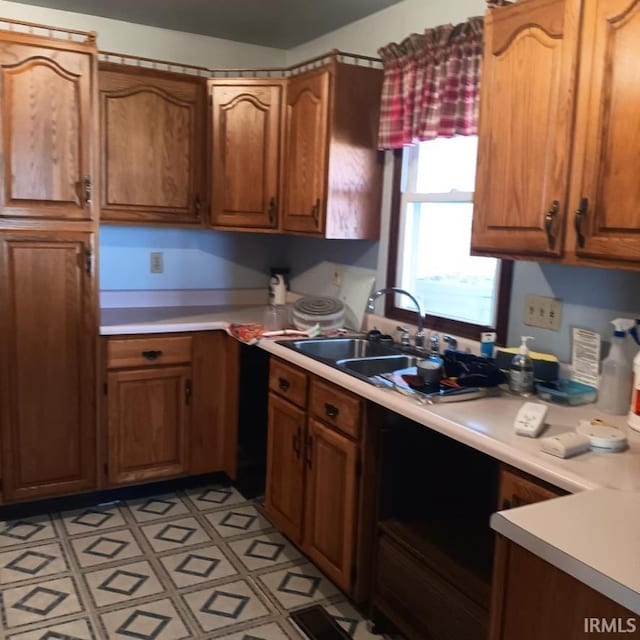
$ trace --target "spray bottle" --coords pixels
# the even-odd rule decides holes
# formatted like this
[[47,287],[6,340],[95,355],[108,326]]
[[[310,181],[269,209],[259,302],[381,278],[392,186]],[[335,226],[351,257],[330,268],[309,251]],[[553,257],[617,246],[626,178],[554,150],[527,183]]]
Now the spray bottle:
[[624,415],[628,411],[629,399],[632,377],[632,367],[630,359],[625,350],[627,332],[635,325],[635,320],[619,318],[611,321],[614,326],[614,330],[609,353],[607,357],[603,362],[598,393],[597,408],[606,413],[617,415]]
[[[631,404],[628,417],[628,425],[635,430],[640,431],[640,351],[638,351],[633,360],[633,383],[631,399]],[[635,325],[628,331],[638,345],[640,345],[640,319],[636,319]]]
[[533,394],[534,384],[534,370],[533,363],[529,355],[529,351],[527,341],[535,338],[529,336],[521,336],[522,342],[518,353],[513,358],[510,365],[509,378],[509,388],[511,392],[523,396],[527,396]]

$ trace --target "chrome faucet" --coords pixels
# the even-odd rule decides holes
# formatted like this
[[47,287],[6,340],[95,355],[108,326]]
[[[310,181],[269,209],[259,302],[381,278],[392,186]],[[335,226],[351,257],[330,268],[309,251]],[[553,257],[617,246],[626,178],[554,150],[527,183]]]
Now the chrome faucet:
[[416,298],[409,292],[403,289],[395,287],[388,287],[375,292],[368,298],[367,309],[368,312],[374,312],[374,302],[379,297],[391,293],[403,294],[410,298],[414,305],[415,305],[418,316],[418,329],[414,337],[414,343],[417,348],[423,349],[425,340],[424,321],[420,305]]

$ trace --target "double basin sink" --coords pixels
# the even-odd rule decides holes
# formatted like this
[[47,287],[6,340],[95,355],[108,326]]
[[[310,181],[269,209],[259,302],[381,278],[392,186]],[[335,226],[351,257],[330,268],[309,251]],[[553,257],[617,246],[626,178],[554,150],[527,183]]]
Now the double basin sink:
[[420,356],[403,352],[399,347],[392,344],[375,342],[362,337],[352,338],[342,337],[278,341],[278,343],[336,368],[377,386],[390,387],[403,394],[412,397],[420,403],[451,402],[480,398],[486,396],[486,388],[468,387],[442,389],[427,393],[422,393],[399,384],[385,375],[415,367],[418,361],[428,354]]
[[279,343],[299,352],[332,365],[351,374],[369,381],[376,376],[415,366],[419,358],[413,355],[403,353],[397,348],[391,345],[368,340],[364,338],[322,338],[287,341],[283,341]]

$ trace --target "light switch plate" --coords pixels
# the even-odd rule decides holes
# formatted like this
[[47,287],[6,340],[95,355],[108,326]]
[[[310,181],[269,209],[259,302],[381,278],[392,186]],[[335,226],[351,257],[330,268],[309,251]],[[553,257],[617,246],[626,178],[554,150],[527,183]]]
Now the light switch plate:
[[562,318],[562,302],[558,299],[544,296],[532,295],[526,295],[523,317],[523,321],[525,325],[535,327],[557,331],[560,329]]
[[163,273],[164,269],[163,252],[150,252],[150,273],[159,274]]

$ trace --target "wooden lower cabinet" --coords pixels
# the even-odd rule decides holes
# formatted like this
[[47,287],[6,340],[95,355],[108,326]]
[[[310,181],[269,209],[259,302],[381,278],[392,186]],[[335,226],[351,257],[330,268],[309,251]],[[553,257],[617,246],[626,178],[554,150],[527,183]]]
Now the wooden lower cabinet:
[[293,541],[299,545],[302,541],[303,509],[304,503],[304,461],[302,450],[306,419],[305,412],[272,393],[269,398],[268,425],[267,473],[265,505],[274,523]]
[[94,234],[77,232],[14,231],[0,233],[0,426],[2,437],[2,460],[3,502],[10,502],[84,491],[96,488],[96,373],[95,369],[97,324],[96,320],[94,279],[91,262]]
[[191,371],[190,366],[174,367],[156,367],[111,372],[108,376],[109,395],[108,404],[108,478],[110,483],[117,484],[181,475],[189,472],[190,419]]
[[310,417],[308,422],[306,459],[307,471],[305,493],[305,519],[303,548],[312,560],[339,586],[350,585],[353,566],[358,492],[357,480],[358,444],[314,419]]
[[[368,588],[357,575],[359,565],[363,566],[362,576],[368,576],[370,560],[366,553],[358,554],[359,547],[370,549],[368,534],[373,531],[373,524],[368,521],[368,501],[364,501],[360,470],[363,439],[357,440],[341,432],[327,420],[338,421],[350,433],[362,434],[363,412],[360,399],[301,370],[276,360],[272,360],[269,405],[267,478],[265,506],[274,523],[316,563],[338,586],[358,600],[367,598]],[[332,389],[330,412],[331,418],[325,418],[313,407],[325,407],[317,398]],[[350,416],[348,425],[343,416]]]
[[104,383],[105,399],[103,444],[105,464],[105,484],[122,485],[187,475],[224,471],[234,480],[236,471],[237,427],[237,342],[220,331],[204,331],[187,334],[167,334],[111,337],[104,340],[104,353],[106,368]]
[[[489,640],[580,640],[601,635],[607,638],[636,638],[640,632],[640,617],[552,565],[503,537],[498,535],[496,546],[496,569],[494,576],[494,599]],[[603,630],[592,626],[593,635],[585,627],[592,618],[600,626],[604,622],[616,625],[614,631],[595,633]]]

